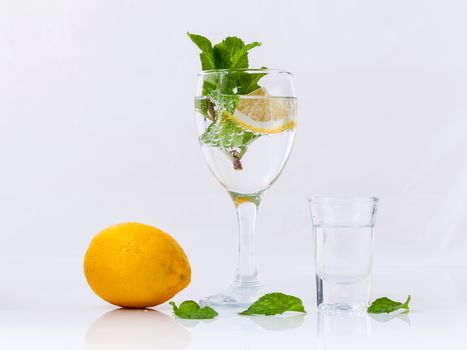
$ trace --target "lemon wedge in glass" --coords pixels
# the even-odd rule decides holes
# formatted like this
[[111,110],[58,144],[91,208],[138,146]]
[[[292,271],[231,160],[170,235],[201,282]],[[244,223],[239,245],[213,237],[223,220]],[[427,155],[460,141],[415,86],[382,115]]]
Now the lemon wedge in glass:
[[283,97],[274,97],[269,94],[265,88],[260,88],[244,96],[241,96],[239,101],[233,114],[227,116],[244,129],[255,133],[266,134],[273,134],[278,133],[295,128],[295,103],[294,99]]

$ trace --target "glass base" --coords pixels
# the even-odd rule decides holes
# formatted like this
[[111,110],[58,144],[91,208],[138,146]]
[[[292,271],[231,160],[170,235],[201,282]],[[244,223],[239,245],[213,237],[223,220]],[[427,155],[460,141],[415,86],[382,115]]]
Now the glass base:
[[369,301],[371,283],[370,276],[369,276],[353,283],[337,283],[324,279],[317,275],[316,276],[317,302],[318,308],[323,311],[336,312],[341,312],[362,311],[367,309]]
[[234,282],[228,289],[220,293],[209,296],[200,300],[200,305],[205,306],[205,305],[214,306],[236,307],[240,307],[244,308],[249,306],[256,301],[266,293],[265,287],[259,282],[243,283]]
[[346,312],[359,312],[364,311],[367,309],[368,305],[364,303],[347,304],[343,303],[327,304],[322,303],[317,308],[321,311],[333,313]]

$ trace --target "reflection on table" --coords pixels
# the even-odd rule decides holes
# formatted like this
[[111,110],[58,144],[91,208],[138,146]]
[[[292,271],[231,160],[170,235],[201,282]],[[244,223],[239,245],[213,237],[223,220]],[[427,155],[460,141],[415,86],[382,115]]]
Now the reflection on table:
[[102,350],[106,349],[119,350],[137,350],[162,349],[179,350],[186,349],[191,341],[191,334],[187,329],[177,323],[173,318],[162,313],[151,309],[139,310],[118,309],[106,313],[97,319],[89,328],[85,337],[86,345],[89,350]]

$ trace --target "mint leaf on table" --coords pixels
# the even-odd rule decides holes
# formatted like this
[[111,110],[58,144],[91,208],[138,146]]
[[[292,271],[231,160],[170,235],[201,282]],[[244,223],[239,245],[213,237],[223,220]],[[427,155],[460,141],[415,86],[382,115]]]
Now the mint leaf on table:
[[208,306],[201,308],[196,302],[191,300],[183,301],[178,308],[174,302],[169,303],[173,309],[173,313],[178,317],[184,319],[212,319],[219,315],[215,310]]
[[270,293],[265,295],[259,299],[254,303],[246,310],[238,314],[241,315],[272,315],[281,314],[285,312],[290,311],[301,312],[306,313],[302,301],[297,297],[275,292],[277,293]]
[[386,297],[379,298],[372,302],[372,304],[368,307],[367,312],[376,314],[379,313],[390,313],[395,311],[401,309],[409,310],[409,303],[412,297],[409,295],[404,303],[394,301]]

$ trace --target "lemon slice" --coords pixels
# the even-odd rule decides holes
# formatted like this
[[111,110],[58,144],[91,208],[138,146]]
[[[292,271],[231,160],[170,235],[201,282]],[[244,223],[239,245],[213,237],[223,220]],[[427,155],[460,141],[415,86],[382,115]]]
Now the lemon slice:
[[281,97],[271,97],[265,88],[260,88],[243,97],[241,97],[233,114],[228,116],[244,129],[256,133],[262,133],[269,134],[278,133],[295,128],[295,105],[293,99]]

